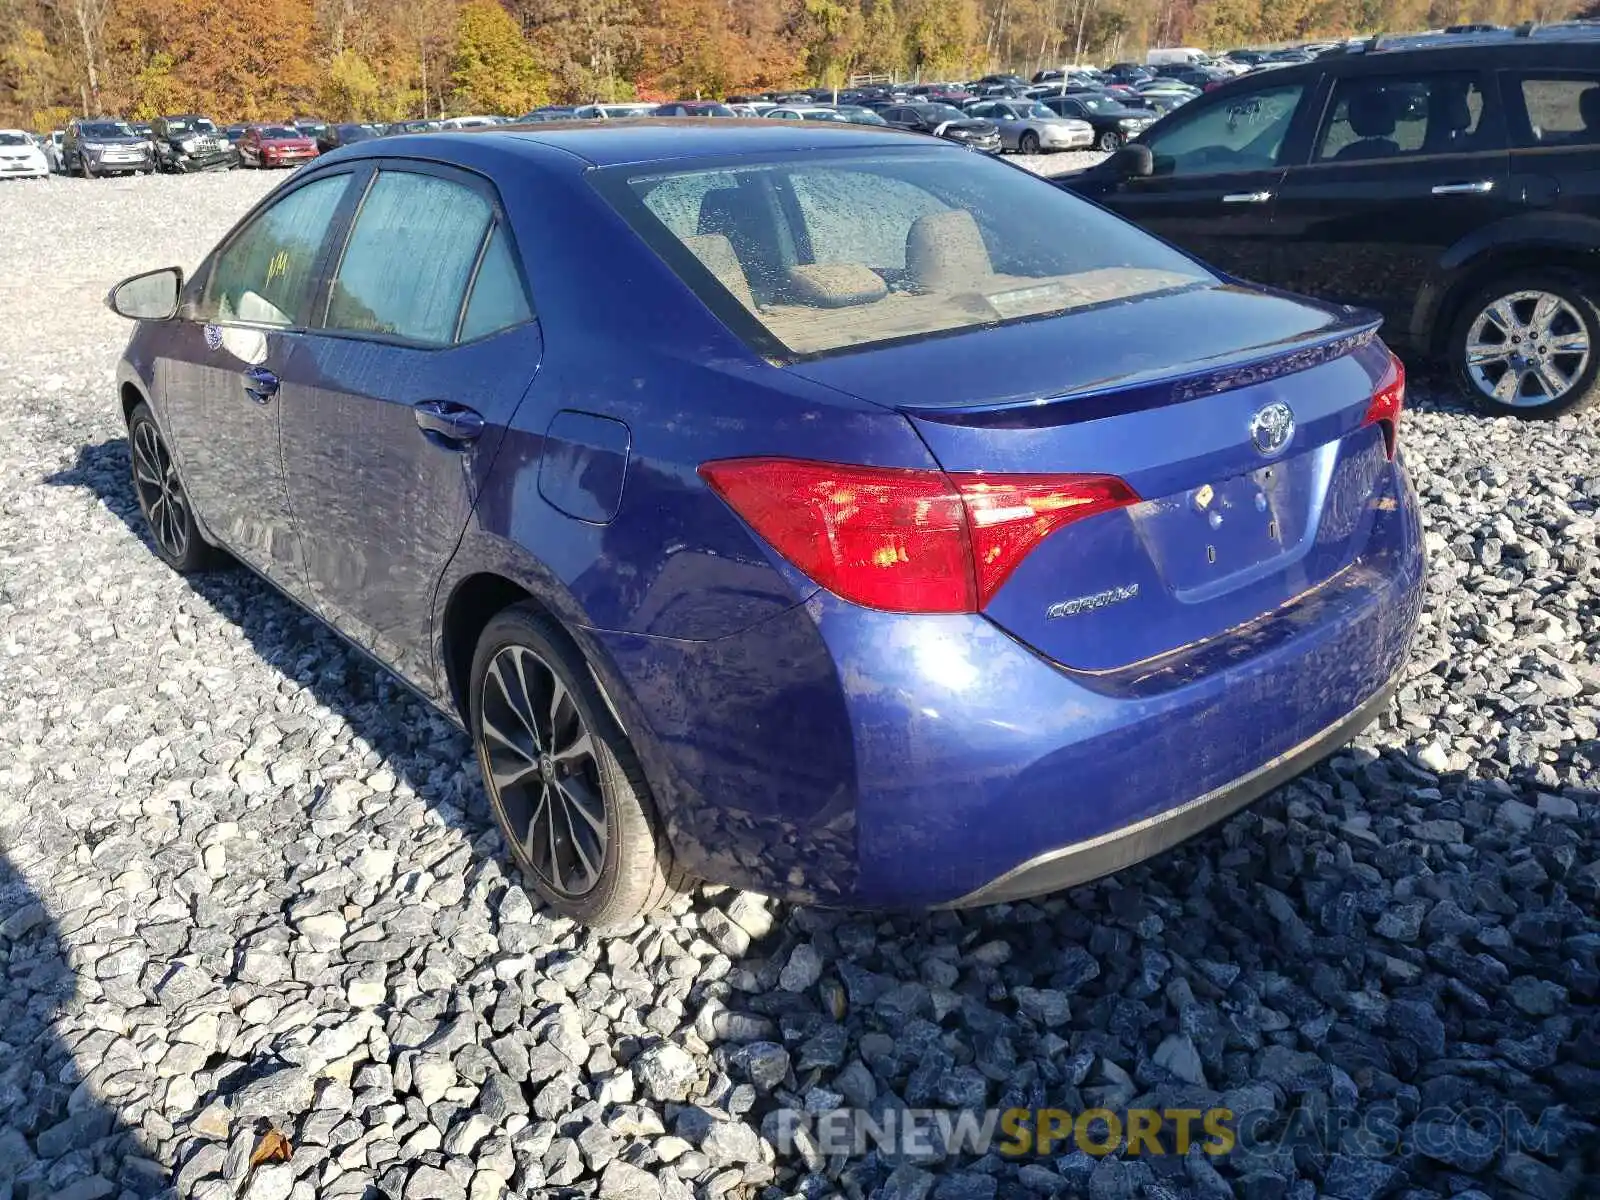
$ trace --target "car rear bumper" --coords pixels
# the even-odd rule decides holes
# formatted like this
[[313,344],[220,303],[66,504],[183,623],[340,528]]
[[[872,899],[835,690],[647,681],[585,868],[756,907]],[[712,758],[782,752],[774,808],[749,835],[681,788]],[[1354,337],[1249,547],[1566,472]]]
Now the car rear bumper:
[[1237,809],[1330,752],[1375,716],[1404,663],[1422,603],[1423,559],[1415,496],[1402,469],[1395,464],[1372,499],[1377,516],[1363,556],[1329,582],[1278,610],[1214,639],[1113,672],[1074,671],[1047,660],[980,616],[908,616],[863,610],[820,591],[801,606],[731,638],[695,643],[591,631],[585,637],[641,756],[681,865],[704,878],[804,902],[853,907],[919,908],[979,904],[1071,886],[1156,854]]
[[939,907],[960,908],[1014,901],[1080,885],[1143,861],[1176,846],[1314,766],[1357,735],[1381,715],[1400,683],[1397,675],[1361,706],[1295,747],[1238,778],[1191,801],[1101,835],[1041,853],[963,897]]

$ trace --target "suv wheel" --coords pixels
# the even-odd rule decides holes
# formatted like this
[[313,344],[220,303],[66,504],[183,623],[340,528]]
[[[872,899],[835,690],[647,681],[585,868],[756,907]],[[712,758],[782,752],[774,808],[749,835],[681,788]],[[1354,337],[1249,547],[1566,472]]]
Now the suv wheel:
[[1115,131],[1108,130],[1099,135],[1097,142],[1098,148],[1104,152],[1111,153],[1117,151],[1122,146],[1122,136]]
[[1524,417],[1550,418],[1584,407],[1600,396],[1600,309],[1591,295],[1594,289],[1560,272],[1537,271],[1505,278],[1476,292],[1463,306],[1449,340],[1450,363],[1462,389],[1487,411]]
[[512,853],[542,898],[559,914],[601,928],[624,924],[661,906],[686,885],[660,832],[639,761],[582,659],[559,629],[530,607],[516,605],[497,615],[484,631],[475,654],[469,691],[470,726],[490,804]]

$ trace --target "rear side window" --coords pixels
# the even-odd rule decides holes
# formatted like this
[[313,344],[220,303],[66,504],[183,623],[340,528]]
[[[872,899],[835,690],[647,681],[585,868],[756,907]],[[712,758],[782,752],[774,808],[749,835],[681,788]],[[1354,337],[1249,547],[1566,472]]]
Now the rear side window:
[[1515,142],[1525,146],[1600,146],[1600,73],[1559,77],[1516,79],[1513,86],[1519,91],[1526,120],[1525,127],[1517,129],[1518,122],[1513,122]]
[[531,314],[517,267],[507,239],[499,226],[490,230],[462,322],[459,338],[462,342],[473,341],[530,320]]
[[1181,177],[1236,171],[1269,169],[1277,165],[1304,88],[1296,83],[1235,95],[1193,112],[1144,138],[1153,155],[1155,175]]
[[[801,357],[1058,313],[1214,281],[1204,268],[1119,219],[1029,175],[975,154],[920,150],[837,154],[763,164],[643,173],[621,166],[591,177],[636,229],[721,318],[755,348],[773,357]],[[696,195],[699,207],[691,220],[689,206]]]
[[305,326],[311,302],[311,284],[327,232],[351,178],[344,173],[314,181],[290,193],[264,211],[231,240],[214,261],[201,307],[206,320],[278,327]]
[[404,171],[380,171],[362,202],[330,292],[326,321],[328,328],[360,333],[374,333],[434,347],[453,343],[464,301],[495,216],[490,202],[478,191],[445,178]]
[[1318,140],[1315,161],[1349,162],[1418,154],[1462,153],[1484,148],[1482,127],[1485,101],[1478,79],[1470,75],[1445,74],[1412,78],[1392,77],[1343,79],[1336,87],[1330,116]]

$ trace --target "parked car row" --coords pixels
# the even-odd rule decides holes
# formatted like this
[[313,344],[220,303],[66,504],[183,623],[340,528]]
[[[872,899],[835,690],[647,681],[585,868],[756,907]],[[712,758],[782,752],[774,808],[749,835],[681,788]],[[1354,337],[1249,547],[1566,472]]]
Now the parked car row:
[[36,136],[21,130],[0,131],[0,176],[40,177],[53,172],[94,178],[99,176],[255,168],[294,167],[341,146],[398,133],[410,133],[501,124],[511,119],[497,116],[463,117],[390,123],[331,123],[303,116],[279,122],[238,123],[222,126],[203,114],[187,113],[158,117],[148,122],[132,122],[113,117],[75,119],[63,129]]

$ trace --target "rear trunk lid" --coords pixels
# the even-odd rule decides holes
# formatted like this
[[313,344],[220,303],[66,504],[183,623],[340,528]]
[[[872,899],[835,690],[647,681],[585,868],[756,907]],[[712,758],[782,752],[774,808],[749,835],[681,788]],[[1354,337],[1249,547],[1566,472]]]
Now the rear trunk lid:
[[1214,638],[1326,585],[1360,557],[1370,532],[1388,465],[1383,430],[1363,420],[1389,359],[1371,315],[1231,286],[1202,288],[987,330],[984,337],[933,338],[795,365],[791,370],[905,413],[946,472],[1109,474],[1120,477],[1140,496],[1139,504],[1071,522],[1035,546],[983,610],[998,625],[1056,662],[1082,670],[1112,670]]

